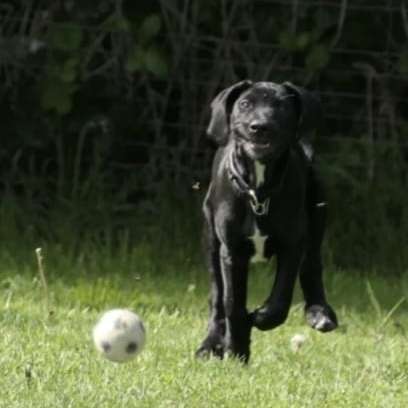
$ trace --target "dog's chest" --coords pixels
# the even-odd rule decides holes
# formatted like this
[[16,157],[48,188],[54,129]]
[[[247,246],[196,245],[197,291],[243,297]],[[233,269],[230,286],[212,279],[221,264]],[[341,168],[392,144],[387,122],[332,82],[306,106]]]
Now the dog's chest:
[[[262,234],[258,226],[255,215],[250,220],[251,226],[250,225],[251,233],[248,237],[253,244],[254,252],[250,260],[251,263],[264,262],[269,259],[265,256],[266,242],[269,236]],[[266,166],[259,162],[255,160],[255,184],[257,188],[264,182],[265,176],[265,168]]]
[[262,235],[257,225],[255,220],[254,219],[253,230],[253,234],[248,237],[252,242],[254,248],[254,252],[250,259],[250,263],[264,262],[268,260],[265,256],[265,250],[266,240],[269,238],[265,235]]

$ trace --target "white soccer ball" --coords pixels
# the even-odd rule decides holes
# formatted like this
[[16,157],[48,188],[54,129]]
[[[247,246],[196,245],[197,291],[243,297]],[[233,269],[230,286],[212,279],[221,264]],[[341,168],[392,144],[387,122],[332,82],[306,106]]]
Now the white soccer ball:
[[106,358],[115,362],[125,362],[130,360],[140,353],[143,348],[145,341],[145,330],[143,322],[138,315],[131,311],[126,309],[113,309],[104,313],[95,326],[92,333],[95,346],[100,353]]

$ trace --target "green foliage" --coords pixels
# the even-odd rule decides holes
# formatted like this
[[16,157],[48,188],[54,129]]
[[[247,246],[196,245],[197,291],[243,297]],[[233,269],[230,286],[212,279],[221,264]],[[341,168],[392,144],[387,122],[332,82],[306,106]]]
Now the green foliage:
[[72,97],[75,91],[75,86],[71,84],[68,80],[71,74],[61,71],[62,76],[56,77],[52,76],[46,79],[41,90],[41,105],[44,110],[54,111],[59,114],[62,115],[69,113],[72,108]]
[[309,44],[311,40],[312,34],[311,32],[294,33],[290,31],[282,31],[279,36],[279,43],[282,48],[292,52],[299,51],[303,51]]
[[400,74],[407,75],[408,73],[408,51],[405,51],[401,53],[399,58],[397,68]]
[[167,59],[162,48],[157,45],[155,41],[161,30],[162,23],[159,15],[155,14],[152,14],[143,19],[142,23],[140,25],[135,25],[133,42],[134,40],[134,45],[129,54],[126,64],[126,69],[132,73],[138,72],[142,73],[145,72],[153,74],[160,78],[165,78],[168,74],[168,68]]
[[305,61],[306,63],[306,69],[313,72],[323,69],[329,62],[330,56],[328,47],[321,44],[318,44],[311,49],[307,56]]
[[[402,273],[408,264],[407,254],[401,243],[405,240],[405,236],[408,226],[408,212],[405,203],[406,198],[408,166],[401,154],[395,152],[392,145],[378,145],[372,152],[361,140],[351,141],[345,143],[337,143],[337,154],[343,159],[337,163],[330,162],[332,156],[328,153],[320,155],[320,170],[325,180],[329,195],[329,224],[327,234],[327,247],[332,255],[334,264],[344,266],[350,264],[395,274]],[[371,179],[368,168],[374,157],[375,172]]]
[[159,33],[161,29],[162,25],[160,15],[154,14],[144,18],[140,26],[137,31],[137,38],[142,44],[146,44],[153,40]]
[[117,15],[116,13],[112,13],[102,24],[101,27],[104,31],[109,32],[114,32],[121,31],[126,32],[130,31],[130,23],[125,17]]
[[62,66],[62,70],[60,72],[59,76],[62,81],[62,82],[69,83],[73,83],[77,77],[77,69],[79,65],[79,59],[77,56],[73,56],[65,60]]
[[148,46],[146,49],[139,45],[136,45],[133,49],[127,61],[126,66],[127,70],[132,73],[137,72],[146,72],[151,73],[155,75],[160,78],[165,78],[168,74],[168,67],[165,56],[161,50],[155,46]]
[[70,53],[77,51],[80,47],[83,39],[83,33],[82,28],[78,25],[74,23],[60,24],[56,23],[55,25],[52,25],[48,33],[48,43],[51,49],[63,52]]
[[47,43],[51,50],[47,63],[47,70],[40,86],[40,103],[42,108],[47,111],[51,111],[63,116],[72,110],[73,98],[78,88],[77,82],[80,59],[79,53],[83,40],[83,29],[77,24],[72,23],[62,24],[51,25],[47,35]]

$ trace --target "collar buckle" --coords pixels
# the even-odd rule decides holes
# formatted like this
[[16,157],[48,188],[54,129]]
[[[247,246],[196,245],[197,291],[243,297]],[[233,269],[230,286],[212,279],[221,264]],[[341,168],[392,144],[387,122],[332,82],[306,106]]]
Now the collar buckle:
[[249,189],[248,192],[250,199],[249,201],[251,208],[255,215],[262,216],[268,214],[270,201],[270,198],[266,198],[264,202],[259,202],[259,201],[255,192],[253,189]]

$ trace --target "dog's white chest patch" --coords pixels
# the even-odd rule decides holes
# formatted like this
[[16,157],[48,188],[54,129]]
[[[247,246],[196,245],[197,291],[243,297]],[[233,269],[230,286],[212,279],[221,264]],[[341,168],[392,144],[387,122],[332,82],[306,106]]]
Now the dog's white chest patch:
[[267,236],[261,234],[256,224],[256,221],[254,221],[254,231],[252,235],[248,237],[252,242],[254,246],[254,253],[250,260],[251,263],[262,262],[268,261],[267,260],[264,255],[265,243]]
[[265,165],[258,161],[255,161],[255,176],[256,178],[255,183],[256,187],[258,187],[264,182],[265,176]]

